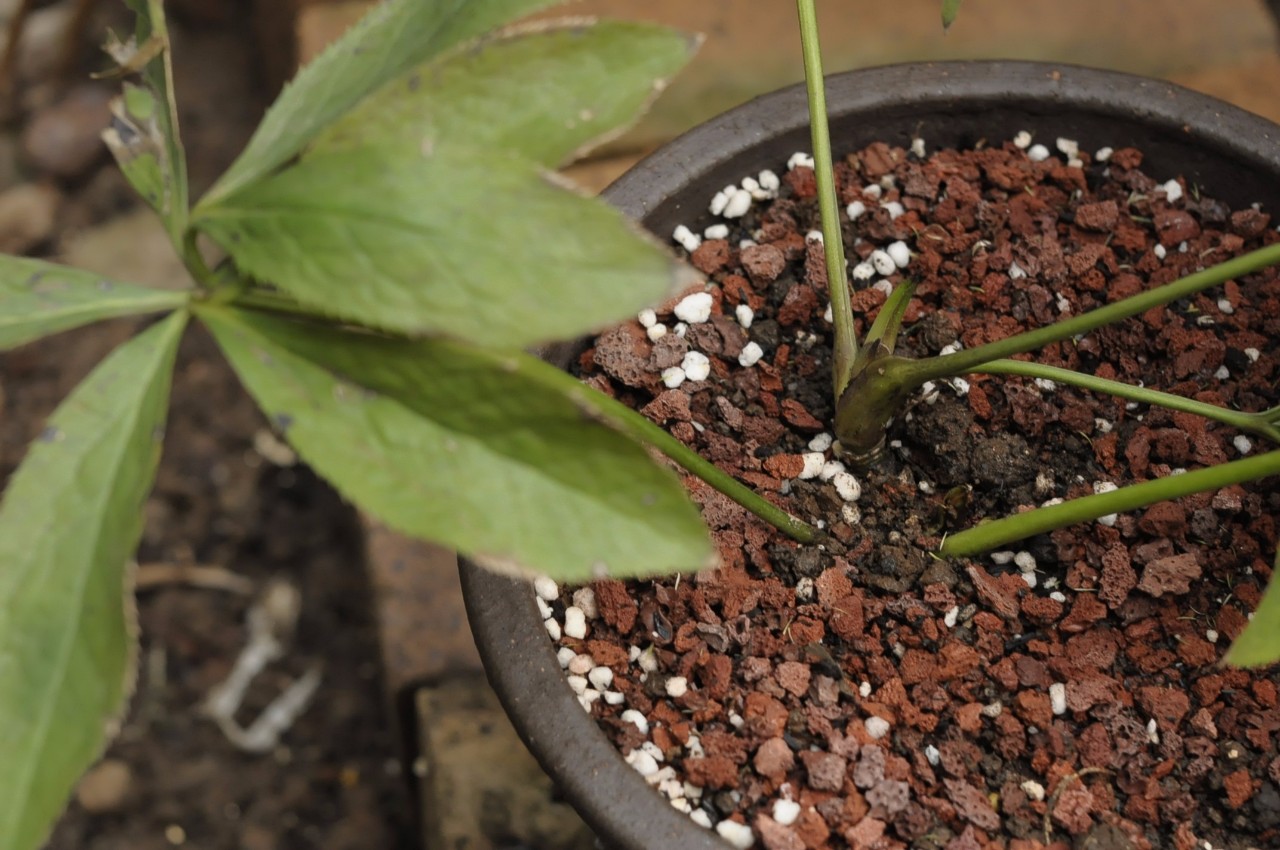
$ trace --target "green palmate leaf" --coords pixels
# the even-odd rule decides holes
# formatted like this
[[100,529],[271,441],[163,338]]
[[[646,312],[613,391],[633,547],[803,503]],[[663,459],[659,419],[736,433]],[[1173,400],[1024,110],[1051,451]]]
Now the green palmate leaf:
[[7,486],[0,508],[0,766],[0,846],[10,850],[33,850],[42,842],[79,776],[98,754],[117,720],[132,677],[135,638],[125,569],[142,530],[142,506],[154,476],[175,353],[186,314],[175,314],[121,347],[94,370],[59,407]]
[[389,0],[373,8],[364,18],[301,71],[270,108],[242,154],[200,203],[206,207],[234,194],[283,165],[363,98],[424,62],[461,43],[477,37],[499,25],[550,4],[554,0]]
[[564,373],[524,353],[501,354],[444,339],[411,341],[300,323],[227,308],[212,308],[200,313],[252,395],[303,458],[359,506],[401,531],[443,542],[500,569],[543,572],[565,580],[586,580],[596,575],[633,576],[699,568],[709,561],[713,552],[697,513],[670,472],[655,465],[639,446],[596,421],[581,400],[589,390]]
[[187,303],[188,295],[183,292],[158,291],[134,285],[118,283],[86,271],[39,260],[0,255],[0,350],[5,350],[42,337],[103,319],[176,309]]
[[941,13],[942,24],[945,32],[952,25],[957,17],[962,0],[942,0]]
[[699,40],[666,28],[647,24],[573,20],[550,27],[526,28],[502,34],[475,47],[422,66],[364,101],[316,141],[316,149],[369,145],[396,146],[414,151],[442,143],[466,143],[496,151],[519,154],[551,168],[582,154],[591,143],[630,124],[695,51]]
[[127,4],[135,14],[137,23],[133,40],[129,44],[109,39],[107,49],[124,73],[140,73],[143,86],[126,86],[123,97],[113,104],[114,122],[102,135],[131,184],[164,220],[174,245],[179,246],[186,227],[189,201],[185,153],[180,140],[176,99],[174,94],[170,44],[162,0],[127,0]]
[[308,308],[365,324],[407,333],[445,332],[484,344],[514,348],[549,339],[566,338],[603,326],[666,296],[679,282],[682,268],[657,244],[604,202],[563,191],[531,164],[493,154],[442,146],[428,152],[362,149],[318,153],[207,212],[196,224],[227,249],[242,272],[280,287]]
[[1227,663],[1244,667],[1258,666],[1280,661],[1280,581],[1276,580],[1280,572],[1280,553],[1278,551],[1271,579],[1247,627],[1232,644],[1224,658]]

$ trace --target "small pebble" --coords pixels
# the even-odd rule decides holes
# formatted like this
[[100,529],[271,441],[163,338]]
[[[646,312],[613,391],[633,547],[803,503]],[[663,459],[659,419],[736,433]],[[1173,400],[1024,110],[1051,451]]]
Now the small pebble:
[[675,307],[673,311],[676,317],[682,321],[691,324],[703,323],[709,320],[712,311],[713,301],[712,295],[707,292],[697,292],[684,297]]
[[983,706],[980,712],[984,717],[991,718],[999,717],[1003,711],[1003,704],[997,701]]
[[564,617],[565,621],[564,626],[564,634],[570,638],[579,639],[585,639],[587,632],[585,613],[579,608],[575,606],[569,606],[565,611]]
[[888,721],[878,716],[873,716],[867,718],[865,722],[865,726],[868,736],[874,740],[878,740],[884,738],[890,730],[890,725]]

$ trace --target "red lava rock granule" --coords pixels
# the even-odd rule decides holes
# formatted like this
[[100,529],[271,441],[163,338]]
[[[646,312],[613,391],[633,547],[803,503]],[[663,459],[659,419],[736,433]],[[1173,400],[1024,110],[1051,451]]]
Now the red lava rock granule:
[[[926,389],[892,425],[886,455],[865,474],[842,469],[831,443],[829,300],[820,246],[805,237],[818,226],[812,172],[802,165],[757,184],[781,188],[692,254],[717,305],[708,323],[679,326],[669,303],[658,315],[665,337],[631,323],[605,333],[579,358],[583,377],[649,416],[762,495],[827,530],[823,545],[798,546],[695,480],[687,484],[711,526],[724,567],[678,580],[595,583],[587,639],[562,638],[562,645],[612,672],[612,683],[583,690],[583,705],[674,807],[740,841],[749,823],[756,844],[773,850],[1023,850],[1280,847],[1280,703],[1276,670],[1244,671],[1218,666],[1270,578],[1280,497],[1274,480],[1229,488],[1043,535],[987,557],[949,562],[930,556],[944,534],[986,518],[1241,456],[1233,430],[1213,422],[1045,382],[979,375]],[[910,277],[920,283],[898,347],[912,357],[979,345],[1117,300],[1280,238],[1271,210],[1231,210],[1167,174],[1146,174],[1139,150],[1035,161],[1011,143],[969,151],[941,150],[925,159],[883,143],[847,156],[837,167],[840,198],[860,215],[842,222],[853,275],[859,334],[872,323],[890,286]],[[1038,353],[1038,360],[1244,410],[1280,405],[1280,275],[1273,268]],[[667,388],[660,375],[694,349],[711,358],[711,375]],[[874,270],[895,241],[911,253],[906,268]],[[553,616],[583,599],[566,591]]]

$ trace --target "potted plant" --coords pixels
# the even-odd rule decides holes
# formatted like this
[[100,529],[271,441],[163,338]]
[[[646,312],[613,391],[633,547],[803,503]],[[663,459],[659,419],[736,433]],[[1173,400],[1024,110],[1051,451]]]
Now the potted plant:
[[[1252,204],[1260,204],[1262,209],[1274,210],[1280,202],[1280,154],[1275,144],[1278,130],[1268,122],[1216,101],[1171,85],[1125,75],[1065,66],[1016,62],[980,62],[976,63],[943,63],[894,67],[855,72],[831,78],[828,82],[829,113],[837,153],[865,152],[869,145],[880,143],[879,152],[906,157],[916,139],[923,140],[930,150],[984,146],[999,149],[1003,143],[1022,133],[1028,133],[1038,142],[1046,142],[1051,146],[1059,138],[1078,144],[1081,151],[1095,151],[1105,146],[1138,149],[1144,154],[1144,167],[1149,174],[1182,178],[1178,191],[1187,190],[1201,196],[1224,202],[1236,210],[1250,210]],[[471,620],[490,678],[521,733],[546,768],[561,785],[582,814],[600,833],[603,839],[615,846],[631,848],[666,846],[695,847],[724,846],[714,834],[693,824],[686,813],[676,810],[670,801],[653,792],[637,772],[623,762],[614,743],[601,732],[592,713],[582,711],[579,696],[564,683],[562,667],[565,657],[591,656],[592,645],[580,639],[563,641],[561,651],[568,650],[559,660],[551,643],[544,638],[545,608],[541,611],[527,584],[497,576],[464,563],[463,576]],[[1035,724],[1027,722],[1027,716],[1038,716],[1040,706],[1046,708],[1047,732],[1064,750],[1039,749],[1037,757],[1049,760],[1043,775],[1055,779],[1049,783],[1037,782],[1023,787],[1016,783],[1010,788],[997,782],[984,789],[969,782],[980,772],[974,764],[959,769],[954,763],[938,768],[939,779],[934,788],[947,787],[947,792],[938,791],[939,798],[947,798],[947,805],[963,810],[959,816],[953,816],[949,822],[955,833],[939,837],[937,833],[931,833],[930,844],[923,835],[915,838],[926,846],[974,847],[983,846],[971,831],[978,828],[991,839],[998,839],[995,846],[1006,846],[1004,839],[1028,840],[1024,847],[1040,846],[1029,841],[1032,837],[1047,845],[1068,831],[1082,833],[1091,828],[1115,830],[1116,826],[1102,821],[1111,815],[1107,806],[1119,796],[1138,801],[1128,813],[1132,814],[1151,801],[1142,794],[1156,795],[1160,779],[1179,767],[1170,760],[1161,770],[1166,772],[1141,789],[1135,790],[1132,777],[1126,777],[1124,782],[1109,782],[1105,777],[1123,763],[1108,765],[1103,771],[1086,761],[1082,764],[1075,754],[1073,734],[1082,732],[1086,724],[1066,723],[1076,711],[1080,720],[1084,720],[1089,700],[1077,700],[1076,683],[1069,681],[1039,682],[1039,674],[1027,672],[1024,682],[1015,671],[1012,683],[1004,694],[986,694],[984,700],[970,702],[973,708],[989,709],[969,732],[991,735],[992,717],[1001,714],[998,695],[1011,700],[1016,693],[1019,697],[1029,690],[1028,680],[1045,689],[1052,685],[1052,691],[1037,695],[1027,693],[1026,705],[1010,706],[1005,716],[1013,716],[1021,729]],[[668,235],[683,225],[696,235],[706,227],[724,223],[707,210],[707,203],[727,186],[741,186],[742,178],[759,174],[763,170],[779,170],[792,154],[809,148],[809,122],[811,101],[807,103],[805,89],[796,87],[759,99],[700,127],[660,150],[619,180],[607,193],[608,198],[629,214],[639,219],[656,234]],[[890,652],[880,659],[874,675],[868,674],[865,685],[855,680],[842,682],[842,669],[856,668],[865,671],[867,666],[855,658],[851,664],[849,656],[867,648],[858,642],[863,635],[848,633],[832,640],[834,648],[828,649],[825,656],[811,654],[822,650],[805,645],[808,641],[802,640],[783,656],[788,664],[799,664],[808,670],[803,675],[805,683],[824,675],[830,687],[839,687],[841,696],[836,704],[845,717],[831,723],[844,729],[848,738],[854,740],[847,751],[839,755],[851,774],[860,754],[860,749],[879,739],[890,725],[883,717],[884,703],[891,698],[884,691],[902,687],[902,679],[908,677],[901,671],[899,662]],[[1019,609],[1019,601],[1028,598],[1026,591],[1006,597],[1010,590],[1008,577],[989,582],[1000,569],[986,561],[968,566],[968,582],[962,577],[960,583],[968,588],[963,596],[966,601],[978,603],[978,608],[998,609],[1008,606],[997,619],[1004,618],[1010,623],[1010,631],[1004,636],[1015,646],[1039,636],[1047,645],[1056,643],[1057,639],[1039,633],[1045,630],[1053,634],[1053,627],[1062,622],[1065,611],[1031,614]],[[1149,729],[1151,747],[1158,747],[1157,739],[1168,741],[1170,736],[1207,737],[1179,726],[1182,716],[1177,708],[1169,715],[1167,706],[1162,702],[1166,697],[1181,707],[1178,697],[1168,697],[1168,692],[1186,686],[1165,676],[1158,675],[1150,682],[1126,679],[1125,686],[1132,684],[1133,693],[1108,695],[1107,699],[1131,706],[1136,702],[1138,713],[1145,712],[1154,726]],[[644,641],[636,640],[636,647],[647,654],[656,646],[659,652],[668,651],[667,661],[685,664],[688,669],[703,670],[695,662],[686,660],[689,653],[707,650],[712,641],[689,637],[683,649],[671,650],[672,633],[682,625],[682,620],[668,618],[668,622],[623,628],[607,620],[590,624],[589,628],[610,640],[618,636],[645,637]],[[920,728],[907,729],[911,724],[902,720],[901,712],[895,714],[895,723],[890,734],[896,739],[898,726],[910,733],[903,738],[911,743],[906,751],[889,746],[888,753],[901,761],[912,760],[914,775],[918,776],[925,762],[936,768],[938,759],[946,760],[947,753],[940,754],[933,738],[921,733]],[[1214,803],[1227,813],[1245,805],[1265,781],[1257,764],[1241,764],[1245,771],[1233,770]],[[813,746],[820,749],[831,741],[824,742],[802,721],[797,727],[787,726],[787,734],[794,736],[787,743],[796,763],[784,772],[786,779],[804,779],[810,769],[810,765],[801,765],[801,753]],[[693,678],[681,675],[677,692],[648,692],[652,704],[665,703],[697,727],[699,712],[707,706],[685,700],[686,682],[693,684]],[[1020,817],[1026,822],[1028,811],[1035,811],[1037,820],[1035,835],[1022,834],[1005,832],[1003,822],[987,798],[987,792],[1002,797],[1005,812],[1021,812]],[[1084,802],[1080,796],[1081,784],[1094,777],[1100,800],[1097,823],[1086,818],[1073,822],[1064,799],[1071,805],[1082,806],[1086,814],[1091,811],[1092,802]],[[615,680],[625,673],[637,679],[656,673],[654,680],[659,681],[679,671],[658,668],[636,669],[636,659],[599,664],[611,668],[609,678]],[[1089,562],[1098,554],[1094,551],[1086,557],[1080,548],[1079,572],[1072,574],[1075,578],[1095,573],[1089,586],[1070,585],[1079,592],[1067,602],[1071,603],[1105,589],[1097,583],[1097,571]],[[934,654],[941,646],[954,644],[934,633],[932,638],[919,639],[912,645],[899,644],[897,648],[914,662],[923,661],[919,653]],[[1086,617],[1070,625],[1065,634],[1090,631],[1091,624],[1098,623],[1096,631],[1106,631],[1109,635],[1122,634],[1126,622],[1097,623],[1107,615],[1104,607],[1099,616]],[[660,593],[648,586],[636,598],[640,604],[651,603],[650,616],[663,610],[663,593],[669,600],[678,598],[674,582],[668,582]],[[562,352],[560,362],[566,365],[592,362],[601,343],[598,339],[588,341],[567,352]],[[729,771],[750,779],[753,773],[753,759],[758,752],[755,748],[759,742],[758,736],[745,752],[730,760]],[[846,790],[852,798],[869,787],[855,782],[859,791],[853,791],[854,785],[837,782],[800,801],[804,806],[818,799],[828,800]],[[645,731],[638,740],[631,730],[619,731],[624,725],[617,722],[618,708],[604,712],[593,708],[594,715],[606,714],[615,739],[630,740],[629,750],[639,749],[639,741],[647,736]],[[759,835],[767,846],[801,846],[807,842],[792,828]],[[850,183],[865,182],[868,173],[893,174],[892,167],[866,168],[863,164],[850,161],[846,166],[846,189]],[[1175,829],[1180,816],[1170,815],[1167,820],[1167,832],[1162,833],[1164,839],[1172,842],[1169,846],[1191,846],[1192,834],[1186,828]],[[691,755],[687,738],[681,738],[673,745],[669,734],[664,740],[673,748],[664,753],[660,744],[654,758],[660,754],[687,759],[702,759],[701,755]],[[759,832],[761,824],[771,831],[779,822],[772,809],[757,799],[758,806],[750,810],[755,818],[764,815],[763,820],[753,820]],[[854,570],[848,570],[849,562],[837,571],[867,577],[876,570],[868,565],[868,558],[875,557],[863,550],[857,560],[850,556]],[[942,624],[941,611],[931,610],[913,592],[906,595],[918,603],[914,617],[939,619],[932,628],[951,628]],[[1230,761],[1241,757],[1246,751],[1242,745],[1226,741],[1214,744],[1215,753]],[[870,824],[868,830],[882,829],[891,818],[885,816],[885,810],[901,812],[899,807],[872,804],[873,816],[868,821],[878,821],[880,825]],[[1150,620],[1151,599],[1147,599],[1125,610],[1125,615],[1139,622]],[[1035,547],[1035,554],[1026,550],[1008,553],[1009,558],[1026,555],[1031,557],[1033,566],[1036,553],[1043,559],[1064,539],[1055,536],[1053,546],[1045,543]],[[619,394],[644,399],[653,398],[662,393],[662,387],[650,382],[651,392],[631,391],[615,381],[613,385]],[[1216,639],[1214,612],[1204,613],[1184,613],[1188,622],[1209,623],[1211,627],[1203,632]],[[1017,653],[1027,670],[1041,671],[1047,658],[1034,653]],[[828,230],[824,243],[828,245],[834,241],[852,242],[859,234],[858,226],[849,226],[845,217],[846,236],[833,238],[832,234],[841,232]],[[883,832],[845,835],[845,840],[856,847],[857,840],[865,840],[867,846],[875,846]],[[735,664],[750,652],[739,642],[728,650],[711,648],[712,653],[733,655]],[[926,465],[915,465],[913,476],[904,479],[908,487],[932,484],[921,472]],[[767,786],[766,801],[777,801],[779,780],[764,782],[757,777],[757,786]],[[1030,758],[1031,752],[1002,754],[1000,762],[1016,763],[1019,758]],[[1263,675],[1256,678],[1264,683],[1258,687],[1267,694],[1274,690],[1274,678]],[[1062,576],[1043,563],[1039,566],[1061,583],[1070,564],[1062,565]],[[947,494],[938,494],[938,498],[925,501],[935,507],[948,507]],[[724,722],[702,719],[722,732],[737,721]],[[808,252],[811,266],[822,266],[821,252]],[[705,429],[718,428],[718,421],[710,416],[698,424]],[[876,624],[876,634],[900,634],[887,625]],[[894,587],[892,595],[900,601],[910,585]],[[882,599],[872,610],[884,618],[887,600]],[[895,833],[891,829],[885,841],[906,841],[901,832]],[[1098,733],[1112,741],[1119,733],[1104,727]],[[879,718],[874,733],[869,736],[866,719]],[[672,601],[672,609],[687,613],[689,604]],[[792,623],[784,620],[773,624],[778,635]],[[1112,838],[1116,846],[1131,846],[1131,838]],[[1064,693],[1069,697],[1067,705],[1060,713],[1056,705]],[[751,219],[752,226],[758,229],[768,224],[768,219]],[[1173,665],[1191,665],[1187,660],[1171,654]],[[893,469],[914,468],[910,460],[901,460]],[[814,576],[795,569],[792,575],[813,581]],[[749,844],[751,836],[743,837],[741,830],[733,830],[733,836]],[[964,493],[957,493],[956,510],[963,510]],[[1215,701],[1197,696],[1197,705],[1211,706]],[[1017,578],[1018,569],[1012,566],[1009,570],[1015,585],[1023,580]],[[906,439],[900,428],[890,433],[890,438]],[[593,380],[598,387],[610,383],[600,378],[598,370]],[[1250,596],[1256,603],[1258,586],[1251,582]],[[563,616],[563,607],[554,607],[552,620]],[[781,566],[761,570],[767,575],[773,568],[779,575],[787,571]],[[702,780],[707,777],[705,758],[699,765]],[[749,275],[735,266],[730,271],[744,279]],[[1061,645],[1055,650],[1036,647],[1036,652],[1052,653],[1062,651]],[[732,303],[728,295],[718,296],[723,298],[727,314]],[[732,702],[741,715],[747,713],[741,702]],[[1176,555],[1171,551],[1162,554],[1174,555],[1180,564],[1187,559],[1182,554]],[[829,565],[816,575],[831,578]],[[788,609],[793,615],[801,603],[794,600]],[[704,801],[712,795],[711,789],[700,789]],[[838,272],[837,264],[825,277],[832,280]],[[664,723],[670,727],[675,722],[668,711]],[[867,612],[865,628],[871,629],[872,614]],[[1040,813],[1043,813],[1044,834],[1038,830]],[[824,215],[823,224],[833,224],[834,216]],[[630,693],[643,692],[643,687],[634,683]],[[812,207],[812,186],[804,197]],[[917,232],[904,238],[920,240],[923,233]],[[840,818],[823,817],[828,821],[827,830],[835,831],[829,823]],[[722,811],[727,817],[734,807],[727,804]],[[1139,634],[1149,634],[1138,630],[1131,639],[1141,641]],[[776,671],[779,664],[773,663],[763,669]],[[1274,474],[1270,466],[1257,475]],[[753,287],[758,296],[767,285]],[[1115,608],[1123,608],[1123,592]],[[553,607],[571,603],[572,599],[561,603],[552,602]],[[942,524],[946,527],[957,527],[952,520]],[[940,778],[944,776],[952,785],[944,786]],[[1109,792],[1105,789],[1113,784],[1120,789]],[[913,783],[911,791],[918,796],[919,788]],[[1196,645],[1200,647],[1205,637],[1200,634]],[[881,221],[881,240],[887,231]],[[1176,242],[1172,249],[1161,247],[1158,251],[1177,250]],[[775,678],[771,686],[776,689],[781,686]],[[945,819],[935,818],[928,823],[937,824]],[[823,170],[820,163],[817,172],[820,181]],[[1275,758],[1273,743],[1268,758]],[[903,843],[888,843],[883,846],[903,846]],[[1149,522],[1157,522],[1160,516],[1151,516]],[[889,647],[879,646],[877,653],[884,652]],[[843,689],[848,686],[855,692],[846,694]],[[906,308],[906,300],[898,302],[900,308]],[[740,793],[749,795],[753,792],[744,788]],[[788,280],[801,280],[800,273]],[[724,704],[728,710],[731,700],[725,699]],[[917,243],[913,251],[924,251]],[[1023,795],[1019,801],[1011,799],[1018,794]],[[990,765],[983,765],[983,770],[993,770]],[[1200,716],[1197,722],[1202,724],[1206,717]],[[686,808],[691,803],[689,798],[684,800]],[[881,299],[873,304],[877,307],[885,299]],[[792,788],[798,797],[803,792]],[[835,519],[827,517],[828,523],[835,523]],[[707,590],[708,598],[712,598],[712,590]],[[879,315],[890,311],[886,306]],[[793,702],[778,700],[788,706]],[[913,797],[912,804],[918,804],[919,800]],[[864,821],[869,818],[863,808]],[[706,620],[697,625],[710,625]],[[1055,599],[1052,604],[1064,604]],[[560,630],[558,622],[553,631]],[[742,286],[731,282],[728,286]],[[931,748],[926,755],[923,748]],[[792,349],[799,350],[798,342]],[[733,785],[715,786],[729,788]],[[847,195],[842,201],[850,201]],[[1103,840],[1096,836],[1091,840]],[[1061,672],[1052,674],[1061,677]]]

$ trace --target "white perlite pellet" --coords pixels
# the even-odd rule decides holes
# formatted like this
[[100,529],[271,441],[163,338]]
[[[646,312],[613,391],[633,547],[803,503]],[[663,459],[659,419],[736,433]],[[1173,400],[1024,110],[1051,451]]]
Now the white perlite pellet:
[[1211,643],[1216,644],[1219,638],[1219,634],[1216,630],[1210,629],[1206,631],[1205,636],[1207,641]]
[[840,472],[833,476],[832,481],[838,493],[843,500],[847,502],[855,502],[859,500],[862,492],[860,483],[853,475],[846,471]]
[[750,328],[754,319],[754,311],[748,304],[740,304],[735,307],[735,316],[740,326],[746,329]]
[[582,610],[586,616],[588,620],[596,619],[599,613],[594,592],[591,587],[586,587],[575,590],[572,597],[573,604]]
[[837,474],[847,471],[842,462],[833,460],[825,462],[819,476],[823,482],[832,480]]
[[847,215],[850,221],[855,221],[867,212],[867,206],[859,199],[848,204],[846,208]]
[[1230,373],[1227,367],[1224,365],[1218,368],[1214,373],[1214,377],[1219,380],[1226,380],[1230,378]]
[[1220,311],[1225,315],[1232,315],[1234,312],[1234,306],[1230,300],[1226,298],[1222,298],[1217,301],[1217,305]]
[[1105,162],[1109,160],[1114,152],[1113,147],[1105,146],[1098,149],[1094,155],[1094,159],[1099,162]]
[[898,267],[890,255],[886,250],[876,249],[870,256],[870,260],[876,272],[882,275],[888,275],[894,272]]
[[646,334],[650,341],[656,342],[665,336],[668,330],[665,324],[661,323],[657,323],[646,329]]
[[851,273],[855,280],[865,281],[873,278],[876,273],[876,268],[870,261],[863,261],[854,266]]
[[549,619],[553,616],[553,611],[549,604],[540,597],[535,596],[535,601],[543,621]]
[[[1114,491],[1119,488],[1115,483],[1103,481],[1096,481],[1092,486],[1095,494],[1100,494]],[[1118,514],[1112,513],[1098,518],[1097,522],[1105,526],[1110,527],[1114,526],[1118,518]]]
[[559,623],[554,619],[546,619],[544,622],[544,626],[552,640],[553,641],[559,641],[562,635],[562,631]]
[[958,620],[960,609],[958,605],[956,606],[952,606],[945,614],[943,619],[944,625],[948,628],[954,628]]
[[567,683],[574,693],[580,695],[584,693],[588,687],[588,681],[584,676],[576,675],[570,675],[565,678]]
[[589,654],[576,654],[570,661],[567,668],[569,673],[578,676],[585,676],[596,666],[593,658]]
[[704,354],[697,351],[689,351],[684,356],[681,366],[688,380],[695,382],[705,380],[710,374],[710,359]]
[[1067,709],[1067,704],[1066,687],[1065,683],[1052,683],[1049,687],[1049,692],[1051,708],[1054,715],[1062,715],[1066,713]]
[[726,239],[729,235],[730,231],[728,226],[722,223],[711,225],[704,229],[704,237],[708,239]]
[[929,764],[936,767],[940,764],[941,756],[939,749],[935,746],[930,744],[925,746],[923,752]]
[[874,715],[867,718],[864,725],[868,736],[874,740],[878,740],[884,738],[890,730],[890,723],[886,720],[880,717]]
[[709,320],[712,311],[713,301],[712,295],[707,292],[697,292],[684,297],[674,308],[673,313],[679,320],[691,324],[703,323]]
[[761,188],[770,193],[776,192],[781,187],[780,179],[776,173],[767,169],[760,172],[758,176],[758,182]]
[[1040,162],[1049,158],[1050,152],[1048,148],[1041,144],[1036,144],[1027,149],[1027,158],[1034,162]]
[[721,214],[724,218],[740,218],[746,214],[752,206],[753,198],[749,191],[742,189],[735,189],[732,194],[728,197],[727,202]]
[[1167,249],[1162,244],[1158,244],[1153,248],[1153,252],[1158,259],[1162,260],[1166,258],[1167,254]]
[[1150,743],[1154,745],[1159,745],[1160,741],[1157,720],[1153,718],[1149,720],[1146,728],[1147,738]]
[[1015,555],[1012,551],[1005,550],[990,553],[989,557],[992,562],[997,565],[1006,565],[1014,561]]
[[824,452],[832,447],[834,440],[833,436],[829,433],[823,432],[813,437],[808,444],[808,448],[813,452]]
[[1236,435],[1233,440],[1233,445],[1241,455],[1247,455],[1252,449],[1253,445],[1251,440],[1246,435]]
[[1027,277],[1026,271],[1015,261],[1010,264],[1008,273],[1011,280],[1023,279]]
[[568,647],[561,647],[557,652],[557,659],[562,669],[567,669],[572,661],[577,655],[574,650]]
[[761,360],[763,356],[763,350],[758,343],[750,340],[743,348],[739,355],[738,360],[739,364],[744,367],[751,367]]
[[791,155],[787,162],[787,166],[788,170],[792,170],[798,167],[814,168],[814,161],[812,155],[804,152],[796,152]]
[[1023,580],[1030,588],[1034,589],[1038,584],[1038,576],[1033,572],[1023,572],[1019,574]]
[[888,212],[891,220],[896,219],[905,213],[905,207],[899,202],[895,201],[881,202],[881,207]]
[[818,477],[821,473],[825,465],[826,461],[824,455],[820,452],[811,452],[801,455],[804,465],[798,477],[803,480],[807,480]]
[[684,370],[677,366],[667,368],[662,371],[661,376],[662,381],[665,386],[670,389],[678,388],[684,381],[686,377]]
[[1020,551],[1014,555],[1013,561],[1018,568],[1024,572],[1030,572],[1035,570],[1037,565],[1036,560],[1032,554],[1026,551]]
[[677,676],[667,678],[665,689],[667,695],[673,698],[678,698],[686,694],[688,690],[688,682],[685,677]]
[[674,230],[672,236],[673,240],[682,246],[687,252],[692,253],[701,245],[701,238],[695,234],[685,225],[679,225]]
[[754,834],[749,826],[732,820],[723,820],[716,824],[715,829],[718,835],[738,850],[748,850],[755,842]]
[[824,236],[821,230],[809,230],[805,236],[805,241],[808,243],[813,243],[824,244]]
[[773,818],[779,825],[788,826],[794,823],[797,819],[801,811],[800,804],[788,799],[779,799],[774,802],[772,813]]
[[1027,780],[1022,783],[1020,787],[1031,801],[1040,802],[1044,800],[1046,795],[1046,790],[1044,786],[1034,780]]
[[1248,357],[1251,362],[1257,362],[1260,357],[1260,351],[1256,348],[1250,347],[1244,349],[1244,354]]
[[1055,142],[1055,148],[1070,159],[1078,158],[1079,154],[1079,145],[1077,141],[1063,137],[1058,137]]
[[1171,179],[1157,188],[1164,190],[1167,200],[1171,203],[1176,202],[1182,198],[1183,194],[1183,189],[1180,183],[1175,179]]
[[614,676],[613,672],[610,668],[603,666],[595,666],[587,675],[588,680],[593,686],[602,691],[606,691],[612,683]]
[[899,240],[888,245],[885,251],[899,269],[905,268],[909,265],[911,257],[910,249],[904,241]]
[[636,749],[631,751],[625,758],[626,762],[630,765],[642,776],[649,777],[657,773],[659,769],[657,762],[650,754],[640,749]]
[[657,322],[655,310],[647,308],[639,312],[637,319],[641,326],[647,329],[653,327]]
[[575,606],[570,606],[566,608],[564,616],[564,634],[570,638],[579,639],[584,639],[587,633],[586,618],[584,612],[579,608]]
[[704,828],[708,829],[712,828],[712,823],[708,814],[704,809],[699,808],[693,810],[689,815],[691,820]]
[[544,576],[539,576],[534,579],[534,586],[535,592],[539,598],[548,602],[555,601],[559,595],[559,588],[556,582],[551,578]]
[[603,701],[608,705],[613,706],[617,706],[622,705],[625,701],[625,694],[619,691],[605,691],[602,696]]
[[1030,146],[1033,138],[1031,133],[1025,130],[1022,130],[1017,133],[1012,140],[1015,147],[1024,150]]
[[636,726],[642,735],[647,735],[649,731],[649,724],[647,719],[644,714],[634,709],[629,709],[624,711],[620,715],[620,719],[625,722],[629,722]]
[[910,149],[911,153],[919,159],[924,159],[926,155],[925,139],[918,137],[913,137]]
[[859,695],[864,699],[868,698],[872,692],[872,685],[867,681],[862,681],[859,686]]

